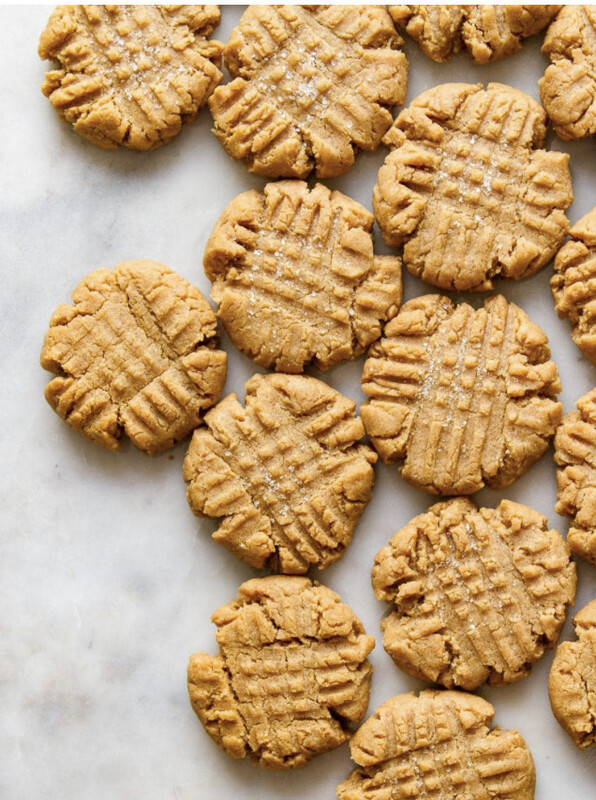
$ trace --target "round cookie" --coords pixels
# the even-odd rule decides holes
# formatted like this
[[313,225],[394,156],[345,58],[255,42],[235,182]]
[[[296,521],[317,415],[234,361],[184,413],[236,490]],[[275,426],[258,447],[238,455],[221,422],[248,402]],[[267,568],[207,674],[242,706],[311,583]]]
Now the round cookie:
[[411,273],[436,286],[450,290],[490,290],[496,277],[519,279],[531,275],[550,261],[565,237],[569,226],[564,211],[573,200],[568,155],[539,149],[544,143],[547,118],[540,104],[521,91],[493,82],[484,90],[481,84],[447,83],[424,92],[400,113],[383,140],[391,150],[378,174],[373,193],[373,210],[387,244],[397,248],[404,246],[404,264]]
[[305,178],[312,170],[321,179],[343,174],[351,167],[358,150],[376,150],[393,120],[389,108],[405,101],[408,63],[404,54],[397,49],[402,42],[384,6],[252,6],[248,8],[231,34],[224,51],[224,62],[234,80],[215,91],[209,102],[215,124],[214,132],[231,158],[243,160],[249,171],[272,178],[283,177]]
[[401,263],[395,256],[374,256],[372,238],[373,217],[363,206],[344,195],[318,184],[311,189],[302,181],[291,180],[267,184],[262,192],[254,190],[239,194],[224,210],[207,243],[204,258],[205,273],[213,283],[212,297],[219,306],[218,313],[232,341],[241,351],[263,367],[299,374],[310,362],[320,369],[326,369],[341,361],[358,356],[381,335],[383,322],[394,316],[401,301]]
[[290,769],[304,766],[310,758],[343,744],[351,735],[347,723],[358,722],[364,715],[368,705],[372,667],[366,658],[374,646],[374,639],[366,635],[360,621],[335,592],[304,577],[290,576],[270,576],[249,580],[240,586],[237,598],[215,612],[211,619],[217,627],[218,657],[200,653],[191,656],[188,667],[188,688],[192,707],[210,736],[233,758],[249,757],[261,767],[272,769]]
[[360,727],[350,742],[351,756],[358,766],[337,789],[338,800],[411,800],[417,798],[499,800],[533,800],[535,785],[535,770],[532,757],[521,735],[515,730],[489,729],[496,709],[481,697],[462,692],[424,690],[417,697],[414,693],[400,694],[386,701]]
[[596,388],[577,400],[577,410],[566,414],[555,435],[555,461],[558,466],[557,473],[557,503],[555,507],[556,512],[571,518],[572,523],[567,535],[567,541],[572,552],[584,558],[596,567]]
[[549,676],[549,694],[552,710],[558,721],[579,749],[583,749],[596,745],[596,600],[594,600],[577,613],[573,621],[577,636],[577,642],[562,642],[557,648]]
[[520,308],[499,295],[487,299],[483,308],[475,309],[465,303],[455,304],[447,297],[428,294],[405,303],[385,328],[384,338],[371,346],[363,371],[362,386],[369,399],[361,408],[362,420],[376,450],[386,463],[401,461],[402,478],[427,492],[449,495],[470,494],[484,487],[503,488],[517,479],[544,453],[561,417],[561,405],[554,396],[561,389],[557,368],[550,358],[546,335]]
[[76,430],[95,443],[112,450],[118,450],[123,432],[140,449],[151,455],[165,450],[187,435],[200,423],[203,412],[219,400],[226,378],[226,353],[216,349],[218,342],[217,322],[211,307],[200,291],[162,264],[145,259],[119,263],[113,270],[102,268],[90,273],[71,294],[75,305],[59,305],[52,316],[41,354],[41,366],[58,375],[46,386],[45,395],[52,408]]
[[137,150],[151,150],[168,142],[179,132],[183,123],[193,120],[221,78],[220,66],[223,44],[207,38],[221,18],[218,6],[200,5],[196,6],[62,5],[54,10],[40,39],[39,54],[42,59],[53,59],[58,67],[46,74],[42,90],[63,119],[71,123],[77,133],[102,148],[111,149],[122,145]]
[[359,518],[371,496],[376,455],[368,446],[358,443],[364,433],[362,422],[355,414],[355,403],[316,378],[296,375],[254,375],[247,383],[244,408],[234,394],[230,394],[205,416],[205,425],[195,431],[184,464],[184,478],[187,483],[187,499],[194,514],[224,519],[212,537],[251,566],[268,567],[278,572],[302,574],[312,565],[323,568],[336,561],[348,545]]
[[557,134],[562,140],[578,139],[596,134],[596,49],[594,45],[594,31],[596,27],[596,6],[578,5],[565,5],[547,31],[542,51],[552,62],[539,82],[540,98]]
[[418,44],[425,55],[437,62],[445,62],[455,53],[465,51],[475,63],[482,64],[501,59],[511,55],[522,49],[524,39],[537,33],[547,26],[561,7],[553,5],[432,5],[406,6],[388,6],[388,10],[396,25],[405,27],[407,34]]
[[574,224],[569,233],[573,240],[566,242],[556,256],[554,264],[555,273],[551,279],[551,288],[555,302],[555,309],[560,318],[569,318],[572,328],[572,338],[579,348],[596,365],[596,319],[594,315],[594,302],[596,295],[596,207]]
[[372,573],[372,585],[377,598],[391,604],[391,613],[382,620],[383,646],[399,667],[412,676],[450,688],[460,687],[471,692],[486,681],[493,685],[504,685],[528,676],[532,665],[556,642],[565,619],[566,606],[574,602],[577,575],[567,546],[557,530],[548,530],[547,518],[526,506],[504,500],[494,509],[478,508],[468,498],[455,498],[435,505],[400,529],[377,555]]

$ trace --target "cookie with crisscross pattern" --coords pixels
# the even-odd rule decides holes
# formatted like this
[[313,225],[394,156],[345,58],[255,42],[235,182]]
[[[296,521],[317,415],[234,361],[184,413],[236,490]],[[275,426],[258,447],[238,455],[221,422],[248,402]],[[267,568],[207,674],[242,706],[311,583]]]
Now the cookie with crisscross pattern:
[[365,714],[368,703],[372,667],[366,658],[374,646],[374,639],[366,634],[360,621],[335,592],[307,578],[292,576],[272,576],[248,581],[239,587],[238,597],[215,612],[211,619],[217,627],[218,657],[199,652],[190,657],[188,669],[188,688],[192,707],[211,737],[233,758],[248,756],[262,767],[272,769],[289,769],[304,766],[310,758],[339,746],[350,737],[349,723],[359,721]]
[[546,129],[546,116],[541,105],[519,90],[500,84],[479,85],[453,83],[440,85],[423,93],[401,112],[383,140],[392,149],[379,172],[373,195],[374,213],[387,243],[397,248],[404,245],[404,264],[410,272],[428,282],[449,290],[491,289],[495,277],[520,279],[536,272],[554,256],[569,227],[565,212],[573,198],[567,154],[542,150]]
[[261,6],[249,7],[232,33],[224,51],[224,60],[233,80],[215,91],[209,102],[215,124],[214,133],[231,156],[244,161],[250,171],[269,177],[306,177],[313,169],[318,177],[327,178],[343,174],[353,164],[356,153],[361,150],[375,150],[392,121],[389,107],[403,103],[406,94],[407,59],[398,48],[402,42],[384,6]]
[[253,376],[246,385],[245,405],[241,405],[235,394],[228,395],[205,418],[205,425],[195,432],[184,465],[188,501],[194,514],[224,518],[213,537],[250,565],[288,573],[304,573],[312,564],[322,569],[337,560],[350,542],[355,526],[371,495],[376,457],[371,448],[359,442],[364,432],[361,420],[355,416],[355,403],[319,380],[301,375],[270,374]]
[[213,283],[212,297],[218,304],[218,314],[235,345],[262,366],[290,373],[301,372],[310,362],[322,370],[360,354],[381,335],[383,323],[396,314],[401,298],[401,263],[397,257],[374,255],[372,239],[373,216],[363,206],[337,191],[332,192],[319,183],[311,190],[305,182],[294,180],[266,184],[263,193],[254,190],[241,194],[230,203],[219,219],[205,249],[204,264],[207,275]]
[[523,505],[504,500],[495,509],[477,508],[468,498],[456,498],[435,505],[402,528],[376,556],[371,578],[376,597],[391,604],[391,612],[382,622],[384,647],[398,666],[411,675],[450,688],[458,687],[471,691],[485,681],[494,685],[503,685],[526,677],[531,668],[556,641],[565,619],[566,608],[575,598],[576,578],[568,547],[559,533],[549,529],[544,516]]
[[39,57],[58,61],[59,67],[47,73],[42,89],[62,118],[71,123],[75,131],[98,146],[110,149],[122,145],[137,150],[150,150],[164,144],[177,134],[184,123],[192,120],[221,79],[220,64],[223,44],[207,38],[220,20],[219,6],[62,5],[55,8],[40,39]]

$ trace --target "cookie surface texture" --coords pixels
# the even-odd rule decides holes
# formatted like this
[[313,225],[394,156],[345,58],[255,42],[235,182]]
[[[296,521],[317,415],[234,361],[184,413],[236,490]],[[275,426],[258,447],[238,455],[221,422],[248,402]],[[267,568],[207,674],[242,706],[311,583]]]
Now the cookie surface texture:
[[217,322],[211,307],[200,291],[162,264],[144,259],[120,263],[113,269],[98,269],[87,276],[72,293],[73,305],[60,305],[52,316],[41,354],[41,365],[58,376],[47,385],[45,395],[52,408],[76,430],[95,443],[112,450],[117,450],[124,432],[139,449],[151,454],[161,452],[189,434],[200,422],[204,411],[219,400],[226,378],[226,353],[216,349],[218,342]]
[[360,766],[337,789],[338,800],[407,800],[426,797],[440,800],[472,799],[477,800],[533,800],[535,784],[535,771],[532,757],[521,735],[515,730],[502,730],[489,728],[496,709],[490,703],[477,696],[462,692],[424,690],[417,696],[412,693],[398,695],[385,702],[360,727],[350,742],[352,759]]
[[555,259],[554,265],[555,273],[551,279],[551,288],[555,302],[555,310],[560,317],[569,319],[572,327],[572,338],[579,348],[596,365],[596,318],[594,311],[596,296],[596,207],[574,225],[569,232],[572,239],[563,245]]
[[215,124],[214,132],[230,156],[244,161],[249,171],[268,177],[305,178],[312,170],[320,179],[344,174],[353,163],[357,151],[376,149],[393,120],[389,108],[404,102],[407,82],[407,59],[398,48],[402,42],[384,6],[249,6],[231,35],[224,51],[224,61],[233,80],[215,91],[209,102]]
[[349,737],[348,723],[360,721],[368,705],[372,667],[366,658],[374,646],[374,639],[366,635],[360,621],[335,592],[306,578],[294,576],[272,576],[250,580],[240,586],[237,598],[216,611],[211,619],[217,627],[218,657],[200,653],[191,655],[188,668],[188,688],[192,707],[210,736],[233,758],[248,756],[262,767],[272,769],[290,769],[304,766],[310,758],[343,744]]
[[563,642],[557,648],[549,676],[549,695],[553,713],[561,725],[580,749],[596,745],[596,600],[593,600],[578,613],[573,620],[577,638],[576,642]]
[[319,183],[312,189],[303,181],[293,180],[267,184],[263,193],[253,190],[237,196],[222,214],[206,246],[204,263],[207,276],[213,283],[212,297],[219,306],[218,314],[234,344],[263,367],[299,374],[309,362],[321,369],[326,369],[341,361],[358,356],[381,335],[383,323],[396,314],[401,298],[401,264],[397,257],[374,255],[372,240],[373,217],[364,207],[337,191],[332,192]]
[[379,172],[373,194],[374,213],[387,244],[397,248],[404,246],[404,265],[413,274],[434,285],[450,290],[483,290],[491,288],[495,277],[519,279],[534,273],[549,262],[561,244],[569,227],[565,212],[573,198],[567,154],[543,150],[546,117],[541,105],[523,92],[501,84],[478,85],[450,83],[426,91],[401,112],[383,140],[392,149]]
[[355,403],[316,378],[294,375],[254,375],[247,383],[244,408],[234,394],[228,395],[205,418],[205,425],[195,432],[184,464],[184,478],[187,483],[187,499],[194,514],[224,518],[213,538],[253,567],[268,567],[279,572],[302,574],[313,564],[322,569],[337,560],[350,542],[355,526],[371,495],[376,457],[371,448],[358,442],[364,433],[362,422],[355,414]]
[[558,465],[557,474],[557,503],[555,509],[557,513],[571,518],[571,524],[567,536],[567,541],[572,552],[584,558],[596,567],[596,388],[579,399],[576,410],[566,414],[557,430],[554,443],[555,447],[555,461]]
[[371,346],[362,374],[362,387],[370,399],[361,408],[362,420],[376,450],[387,464],[403,460],[402,477],[409,483],[428,492],[448,495],[471,494],[485,485],[500,489],[520,477],[544,452],[561,418],[561,406],[554,395],[561,389],[557,369],[550,356],[546,335],[522,310],[499,295],[489,298],[482,308],[475,310],[465,302],[455,306],[450,299],[437,295],[428,295],[407,302],[385,328],[384,338]]
[[495,509],[477,508],[468,498],[455,498],[435,505],[402,528],[376,556],[372,576],[372,584],[377,599],[390,603],[393,610],[381,623],[384,648],[399,667],[412,676],[450,688],[458,687],[471,691],[485,682],[494,685],[505,685],[527,676],[532,666],[557,639],[565,618],[566,607],[575,598],[576,576],[568,547],[558,532],[548,529],[547,518],[526,506],[504,500]]
[[39,54],[42,59],[53,59],[59,66],[46,74],[42,90],[62,118],[73,125],[75,131],[98,146],[108,149],[124,146],[139,150],[151,150],[166,143],[179,132],[182,124],[194,118],[222,77],[219,67],[223,45],[207,38],[220,20],[219,6],[137,6],[63,5],[55,8],[40,39]]
[[539,83],[540,97],[557,135],[564,140],[576,139],[596,135],[596,49],[594,43],[596,27],[596,6],[565,5],[547,31],[542,51],[552,62]]
[[477,63],[483,64],[512,55],[522,48],[524,39],[537,33],[549,24],[561,7],[553,5],[534,5],[530,6],[512,5],[423,5],[419,6],[389,6],[388,10],[396,24],[404,27],[409,36],[416,41],[426,56],[438,62],[444,62],[454,54],[464,50]]

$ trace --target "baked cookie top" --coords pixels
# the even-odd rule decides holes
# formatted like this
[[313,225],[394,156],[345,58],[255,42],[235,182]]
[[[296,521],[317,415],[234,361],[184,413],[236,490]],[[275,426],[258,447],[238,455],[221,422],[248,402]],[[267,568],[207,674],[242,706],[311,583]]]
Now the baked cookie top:
[[557,135],[563,140],[578,139],[596,134],[596,48],[595,44],[596,28],[596,6],[578,5],[565,5],[547,31],[542,51],[552,62],[539,83],[540,97]]
[[534,796],[535,772],[532,756],[518,731],[489,728],[496,709],[481,697],[462,692],[424,690],[417,696],[413,693],[397,695],[384,703],[360,727],[350,742],[351,756],[358,766],[337,789],[338,800],[409,800],[420,797],[448,800],[455,798],[477,798],[481,800],[532,800]]
[[405,55],[397,49],[402,42],[384,6],[261,6],[250,6],[232,32],[224,51],[224,62],[234,80],[215,91],[209,102],[215,125],[214,132],[230,156],[244,161],[249,171],[272,178],[283,177],[305,178],[312,170],[320,178],[339,176],[348,170],[359,150],[375,150],[392,122],[390,107],[403,103],[406,93],[408,64]]
[[379,171],[373,194],[373,210],[387,244],[397,248],[404,246],[404,264],[410,272],[431,284],[450,290],[490,290],[495,277],[519,279],[532,274],[548,263],[561,244],[569,226],[564,212],[573,200],[568,154],[540,150],[544,142],[546,117],[541,105],[519,90],[493,82],[484,89],[481,84],[448,83],[425,91],[401,112],[383,140],[392,149]]
[[579,348],[592,362],[596,364],[596,321],[593,310],[596,297],[596,207],[574,224],[569,233],[572,239],[564,244],[556,256],[554,264],[555,273],[551,279],[551,288],[555,302],[555,310],[560,317],[569,319],[572,327],[572,338]]
[[504,500],[494,509],[476,507],[470,499],[460,497],[436,504],[403,527],[377,555],[372,573],[372,584],[377,599],[390,603],[393,610],[382,621],[384,648],[399,667],[412,676],[450,688],[460,687],[470,692],[485,682],[494,685],[504,685],[528,676],[532,665],[542,657],[546,648],[554,646],[565,619],[566,606],[574,602],[577,575],[567,546],[557,530],[549,530],[546,517],[523,505]]
[[52,316],[41,354],[41,366],[58,375],[46,386],[45,395],[52,408],[76,430],[95,443],[112,450],[118,450],[124,432],[139,449],[149,454],[161,452],[189,434],[200,422],[203,413],[219,399],[226,379],[226,353],[216,349],[218,342],[217,321],[209,304],[200,291],[163,264],[146,260],[134,260],[117,264],[115,269],[98,269],[87,276],[72,293],[73,305],[59,305]]
[[138,150],[150,150],[168,142],[178,133],[183,123],[193,119],[222,77],[219,68],[223,45],[207,38],[221,18],[218,5],[179,6],[89,5],[62,5],[55,8],[40,39],[39,54],[41,58],[54,60],[60,66],[46,74],[42,89],[62,118],[71,123],[76,132],[102,148],[111,149],[121,145]]
[[566,414],[555,435],[555,461],[558,466],[557,473],[557,503],[555,509],[557,513],[570,517],[572,522],[567,535],[567,541],[572,552],[584,558],[596,567],[596,388],[577,400],[577,410]]
[[557,648],[549,677],[549,695],[553,713],[561,725],[579,748],[583,749],[596,744],[596,598],[582,609],[573,620],[578,641],[561,643]]
[[205,418],[205,425],[195,432],[184,463],[184,478],[187,483],[187,499],[194,514],[224,518],[213,538],[250,565],[287,573],[304,573],[312,565],[323,568],[336,561],[350,542],[356,524],[371,496],[376,456],[369,446],[358,443],[364,433],[362,422],[355,414],[355,403],[318,379],[299,375],[254,375],[246,384],[245,406],[241,405],[235,394],[228,395]]
[[266,184],[263,192],[252,190],[239,195],[227,207],[219,219],[206,246],[204,264],[207,277],[213,282],[212,297],[218,305],[218,314],[234,344],[260,366],[297,374],[311,362],[320,369],[326,369],[341,361],[358,356],[381,335],[383,323],[396,314],[401,299],[401,263],[395,256],[374,256],[372,238],[373,217],[363,206],[337,191],[331,191],[320,183],[310,189],[304,181],[292,180]]
[[360,621],[335,592],[304,577],[290,576],[272,576],[249,580],[240,586],[237,598],[215,612],[211,619],[217,627],[218,657],[200,653],[191,655],[188,668],[188,688],[192,707],[210,736],[233,758],[249,756],[263,768],[288,769],[304,766],[310,758],[343,744],[349,737],[348,723],[360,721],[367,709],[372,671],[367,656],[374,647],[374,639],[366,635]]
[[557,368],[550,358],[546,335],[520,308],[499,295],[487,299],[483,308],[475,309],[465,303],[455,304],[447,297],[428,294],[405,303],[385,328],[384,338],[371,346],[363,371],[362,386],[369,399],[361,408],[362,420],[376,450],[387,464],[402,460],[401,475],[409,483],[428,492],[449,495],[470,494],[485,486],[501,489],[520,477],[544,452],[561,418],[561,406],[554,395],[561,389]]
[[443,62],[463,50],[477,63],[482,64],[504,58],[521,50],[524,39],[537,33],[547,26],[562,6],[552,5],[408,5],[388,6],[388,11],[396,24],[405,27],[406,32],[418,44],[425,55],[437,62]]

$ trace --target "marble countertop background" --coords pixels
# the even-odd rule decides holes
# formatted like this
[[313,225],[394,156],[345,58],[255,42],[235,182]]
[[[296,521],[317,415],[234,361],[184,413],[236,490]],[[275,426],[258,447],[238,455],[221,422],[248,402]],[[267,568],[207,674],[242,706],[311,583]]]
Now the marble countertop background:
[[[190,709],[185,683],[188,654],[197,651],[217,652],[210,613],[235,595],[238,584],[257,573],[210,540],[215,522],[195,519],[186,505],[181,469],[186,443],[153,460],[127,445],[119,455],[104,451],[80,438],[52,412],[42,396],[48,376],[39,366],[39,352],[51,312],[90,270],[136,257],[163,261],[209,294],[209,284],[202,271],[202,251],[222,208],[239,192],[265,183],[230,161],[212,134],[207,110],[168,145],[152,153],[103,151],[79,138],[57,116],[39,90],[45,66],[37,57],[37,42],[51,7],[0,7],[0,100],[2,111],[0,225],[0,330],[2,355],[0,481],[0,796],[7,800],[140,798],[144,800],[330,798],[352,767],[347,745],[316,759],[298,773],[266,773],[246,761],[233,761],[210,740]],[[375,494],[343,559],[319,576],[348,602],[377,640],[370,711],[390,696],[423,685],[400,672],[382,650],[379,623],[385,607],[374,599],[369,578],[374,555],[400,526],[435,500],[407,486],[395,470],[378,464]],[[550,651],[525,680],[508,688],[479,690],[496,706],[496,724],[520,729],[534,755],[538,777],[536,800],[585,800],[596,786],[596,752],[578,752],[551,715],[546,686],[552,655]],[[596,383],[596,370],[571,342],[569,326],[555,317],[549,285],[551,266],[526,281],[497,287],[547,331],[562,377],[565,412]],[[464,55],[443,66],[427,61],[410,41],[404,46],[411,63],[408,102],[426,88],[446,80],[506,82],[537,96],[537,82],[547,65],[535,38],[517,55],[504,62],[477,68]],[[474,499],[492,507],[503,497],[527,503],[547,515],[551,525],[565,533],[569,523],[554,513],[555,473],[550,452],[521,479],[503,493],[484,489]],[[549,134],[551,147],[570,153],[576,199],[568,213],[573,223],[596,203],[595,142],[563,143]],[[371,191],[386,150],[361,156],[349,174],[329,183],[371,208]],[[326,372],[325,380],[360,402],[361,359]],[[239,392],[256,368],[223,338],[230,360],[226,390]],[[596,570],[580,563],[577,609],[596,596]],[[219,38],[225,40],[242,11],[239,7],[223,7]],[[405,274],[406,299],[427,292],[429,287]],[[388,252],[376,230],[377,250]],[[573,638],[570,619],[562,638]]]

